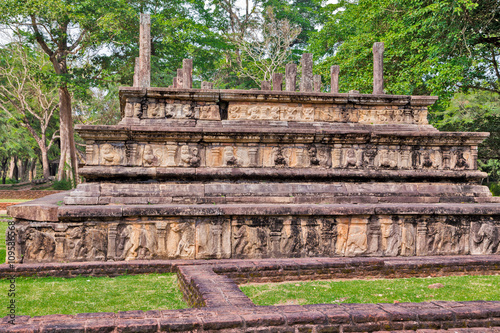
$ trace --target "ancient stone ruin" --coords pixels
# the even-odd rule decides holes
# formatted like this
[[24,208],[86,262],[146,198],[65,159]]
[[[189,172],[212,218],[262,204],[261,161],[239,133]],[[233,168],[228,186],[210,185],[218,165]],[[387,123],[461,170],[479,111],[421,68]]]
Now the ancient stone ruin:
[[77,130],[86,142],[86,163],[79,173],[86,181],[71,192],[12,207],[8,210],[17,222],[17,262],[101,261],[151,259],[262,258],[337,256],[398,256],[499,254],[500,204],[480,182],[487,175],[477,170],[477,146],[489,134],[439,132],[427,123],[427,109],[438,98],[429,96],[399,96],[383,94],[383,43],[374,44],[374,94],[339,93],[338,66],[331,67],[331,93],[321,92],[321,77],[313,76],[313,61],[310,53],[302,56],[302,76],[297,80],[297,65],[286,65],[286,74],[275,74],[272,82],[263,82],[260,90],[220,90],[203,81],[201,89],[192,89],[192,60],[185,60],[170,88],[150,88],[149,41],[149,16],[141,17],[141,51],[136,63],[134,87],[120,88],[122,119],[116,126],[78,126]]

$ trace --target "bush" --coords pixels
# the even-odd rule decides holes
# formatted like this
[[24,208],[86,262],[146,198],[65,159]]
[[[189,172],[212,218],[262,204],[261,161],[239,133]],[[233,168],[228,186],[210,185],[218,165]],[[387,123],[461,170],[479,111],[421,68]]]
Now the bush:
[[488,184],[490,190],[493,196],[500,196],[500,183],[492,183]]
[[72,184],[71,180],[69,180],[63,179],[59,181],[57,180],[54,181],[52,187],[55,190],[69,190],[72,188]]
[[19,183],[19,181],[15,181],[17,180],[11,178],[7,178],[5,184],[15,184]]

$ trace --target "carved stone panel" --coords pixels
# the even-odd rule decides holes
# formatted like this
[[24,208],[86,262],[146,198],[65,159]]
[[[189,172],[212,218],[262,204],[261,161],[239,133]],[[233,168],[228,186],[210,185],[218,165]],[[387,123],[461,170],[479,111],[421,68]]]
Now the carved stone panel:
[[230,258],[231,254],[231,239],[230,220],[225,218],[203,218],[198,220],[196,226],[196,259],[206,259],[215,258],[217,259]]
[[459,223],[451,223],[442,219],[440,219],[427,224],[427,247],[428,255],[451,255],[464,254],[468,252],[469,243],[468,232],[464,226]]
[[313,257],[322,255],[320,246],[321,238],[321,231],[320,226],[315,219],[311,218],[301,218],[301,226],[303,245],[303,252],[302,256],[307,257]]
[[301,231],[301,224],[299,219],[295,218],[289,218],[284,221],[282,231],[281,230],[280,250],[281,254],[285,257],[299,257],[302,252],[304,242],[303,241],[303,234]]
[[500,225],[492,221],[487,221],[481,222],[471,222],[470,247],[470,253],[478,255],[487,254],[495,254],[500,253]]
[[121,165],[124,161],[124,150],[122,145],[116,145],[105,143],[100,146],[100,165]]
[[116,249],[116,257],[121,260],[151,259],[156,255],[157,239],[156,228],[154,224],[137,223],[133,224],[128,223],[118,225],[115,249]]
[[49,262],[54,259],[56,248],[56,243],[53,231],[51,229],[45,228],[40,230],[37,228],[27,227],[27,228],[19,230],[18,236],[18,240],[21,250],[21,255],[17,257],[21,259],[23,255],[24,262]]
[[269,240],[269,229],[258,219],[252,219],[238,218],[232,221],[232,253],[234,258],[263,258],[268,256],[269,250],[268,242]]
[[148,167],[157,167],[161,165],[164,158],[164,146],[146,144],[144,147],[142,160],[143,162],[143,166]]
[[82,225],[74,227],[68,229],[66,238],[65,251],[66,258],[72,260],[77,261],[81,260],[88,261],[103,261],[107,259],[108,241],[108,237],[104,228],[100,228],[96,226],[89,226]]
[[196,236],[195,225],[194,221],[173,221],[168,223],[167,230],[167,242],[166,246],[168,257],[172,259],[195,259],[195,242]]
[[199,119],[206,120],[221,120],[220,115],[219,106],[217,105],[207,105],[205,106],[195,107],[195,111],[198,115]]
[[385,256],[395,256],[399,255],[401,246],[401,227],[397,219],[395,221],[392,216],[380,216],[379,219],[381,231],[381,243],[382,251]]

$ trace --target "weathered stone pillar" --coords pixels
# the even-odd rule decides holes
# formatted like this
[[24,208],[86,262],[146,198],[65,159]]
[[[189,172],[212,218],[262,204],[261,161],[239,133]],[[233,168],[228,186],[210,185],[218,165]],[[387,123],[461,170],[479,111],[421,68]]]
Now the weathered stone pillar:
[[282,91],[283,74],[278,73],[274,73],[272,79],[273,91]]
[[267,81],[262,81],[261,84],[261,90],[271,90],[271,82]]
[[321,90],[321,75],[314,75],[313,78],[314,87],[313,91],[316,92],[320,92]]
[[206,90],[214,89],[213,88],[213,83],[211,82],[203,81],[201,84],[201,89]]
[[252,147],[248,149],[249,162],[251,167],[256,167],[258,163],[258,147]]
[[118,223],[110,223],[108,226],[108,244],[107,259],[108,261],[112,261],[116,259],[117,254],[116,253],[116,247],[117,231]]
[[295,91],[296,89],[296,85],[297,65],[295,64],[291,63],[286,65],[285,76],[286,85],[285,90],[288,91]]
[[310,53],[306,53],[302,55],[301,63],[302,67],[302,75],[300,87],[300,91],[303,92],[312,92],[313,90],[313,75],[312,71],[313,61],[312,54]]
[[151,69],[150,68],[151,42],[150,30],[151,22],[149,14],[140,14],[140,37],[139,60],[139,75],[138,80],[139,84],[138,86],[142,88],[149,88],[150,86]]
[[383,94],[384,85],[383,78],[383,64],[384,42],[376,42],[373,46],[373,64],[374,62],[373,71],[373,94]]
[[135,59],[134,73],[133,80],[133,87],[138,87],[139,85],[139,81],[140,63],[140,59],[141,58],[137,57]]
[[65,244],[65,234],[66,228],[57,228],[56,226],[57,229],[54,235],[55,243],[55,248],[54,259],[60,261],[64,259],[66,259]]
[[173,88],[177,88],[178,80],[177,76],[173,78],[173,82],[172,86]]
[[175,157],[177,149],[177,145],[167,145],[166,147],[167,151],[166,156],[167,154],[166,162],[166,166],[171,167],[176,166],[175,159]]
[[335,66],[331,66],[330,70],[331,78],[331,93],[338,93],[339,91],[339,75],[340,67],[337,65],[333,65]]
[[418,221],[417,225],[416,246],[416,255],[419,256],[423,256],[427,255],[428,251],[427,246],[427,224],[428,222],[424,219],[425,217],[421,219],[423,220]]
[[183,62],[183,85],[182,87],[186,89],[191,89],[192,87],[192,78],[193,60],[191,59],[184,59]]
[[162,258],[167,258],[166,241],[167,229],[167,225],[166,221],[158,221],[156,225],[157,232],[158,236],[158,252],[157,254]]
[[183,75],[184,77],[183,69],[181,68],[179,69],[177,69],[177,88],[183,88]]

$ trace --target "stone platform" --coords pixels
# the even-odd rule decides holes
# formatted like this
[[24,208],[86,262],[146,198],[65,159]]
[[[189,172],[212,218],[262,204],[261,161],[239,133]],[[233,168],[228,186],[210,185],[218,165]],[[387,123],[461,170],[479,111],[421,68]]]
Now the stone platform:
[[157,259],[259,258],[338,256],[397,256],[487,254],[499,253],[500,203],[480,181],[486,175],[477,170],[477,146],[488,134],[439,132],[426,123],[427,107],[435,101],[434,97],[287,92],[150,88],[121,88],[120,93],[123,119],[117,126],[81,126],[76,128],[87,143],[87,163],[79,172],[87,181],[71,192],[12,207],[9,211],[16,219],[18,233],[16,256],[18,262],[31,262]]

